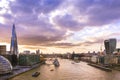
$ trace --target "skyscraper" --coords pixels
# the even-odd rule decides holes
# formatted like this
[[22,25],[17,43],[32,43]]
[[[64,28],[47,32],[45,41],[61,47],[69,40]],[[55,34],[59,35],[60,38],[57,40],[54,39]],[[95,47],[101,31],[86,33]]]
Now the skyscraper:
[[16,66],[18,63],[18,49],[17,38],[16,34],[15,25],[13,24],[12,32],[11,43],[10,48],[11,58],[11,62],[13,66]]
[[107,66],[111,66],[113,58],[113,52],[115,51],[116,47],[116,43],[117,43],[116,39],[112,38],[112,39],[105,40],[104,42],[106,54],[105,57],[105,63]]
[[11,43],[10,50],[11,54],[19,55],[18,54],[18,50],[17,37],[15,27],[14,23],[13,25],[12,32]]
[[116,46],[116,39],[112,38],[112,39],[105,40],[104,42],[106,53],[107,54],[113,54],[114,50],[115,52]]

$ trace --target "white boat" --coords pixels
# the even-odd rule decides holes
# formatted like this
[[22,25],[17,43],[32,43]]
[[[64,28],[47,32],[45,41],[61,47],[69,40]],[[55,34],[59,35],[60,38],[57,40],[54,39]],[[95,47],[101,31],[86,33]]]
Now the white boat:
[[58,67],[60,65],[58,59],[56,58],[53,63],[54,65],[54,66]]

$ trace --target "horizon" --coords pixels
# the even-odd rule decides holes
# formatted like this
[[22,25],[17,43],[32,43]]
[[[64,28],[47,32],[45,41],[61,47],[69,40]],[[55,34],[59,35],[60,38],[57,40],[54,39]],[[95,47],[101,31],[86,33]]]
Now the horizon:
[[7,51],[11,50],[10,49],[10,44],[12,33],[12,28],[13,24],[15,24],[18,42],[18,46],[19,52],[23,52],[25,50],[29,50],[33,52],[35,52],[35,50],[40,49],[41,52],[46,53],[64,53],[68,52],[85,53],[94,51],[96,52],[100,51],[101,46],[102,46],[102,50],[104,50],[104,43],[103,45],[104,40],[111,38],[116,38],[117,40],[117,48],[120,48],[120,18],[120,10],[119,12],[120,6],[120,2],[119,0],[113,1],[115,0],[107,0],[103,1],[99,0],[51,0],[36,0],[32,1],[26,0],[10,0],[12,1],[6,0],[1,0],[0,3],[0,20],[1,18],[0,27],[0,45],[7,45]]

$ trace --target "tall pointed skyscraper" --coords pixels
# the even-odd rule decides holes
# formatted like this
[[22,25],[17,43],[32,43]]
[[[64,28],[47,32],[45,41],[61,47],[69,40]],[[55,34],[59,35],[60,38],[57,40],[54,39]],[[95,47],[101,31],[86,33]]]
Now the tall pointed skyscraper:
[[10,50],[11,54],[19,55],[18,54],[18,50],[17,37],[15,27],[14,23],[13,25],[12,32],[11,43]]

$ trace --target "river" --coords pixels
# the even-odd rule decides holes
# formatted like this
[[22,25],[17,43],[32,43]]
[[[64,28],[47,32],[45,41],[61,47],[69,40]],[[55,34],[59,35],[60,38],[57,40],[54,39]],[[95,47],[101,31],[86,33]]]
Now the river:
[[[72,64],[73,61],[66,59],[59,59],[60,65],[59,67],[55,68],[54,65],[42,65],[39,67],[35,69],[29,71],[13,78],[10,80],[120,80],[120,71],[116,71],[108,72],[101,70],[97,68],[95,68],[91,66],[87,65],[87,63],[85,62],[76,63]],[[37,77],[33,77],[31,76],[32,74],[33,73],[37,71],[41,72],[39,73],[41,74]],[[54,71],[49,71],[52,69],[54,69]]]

